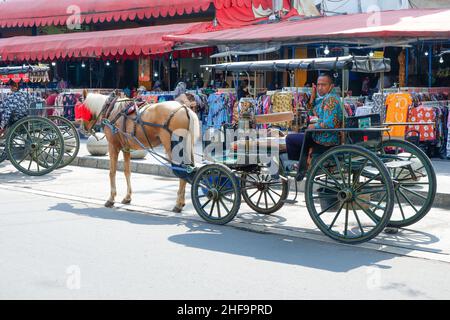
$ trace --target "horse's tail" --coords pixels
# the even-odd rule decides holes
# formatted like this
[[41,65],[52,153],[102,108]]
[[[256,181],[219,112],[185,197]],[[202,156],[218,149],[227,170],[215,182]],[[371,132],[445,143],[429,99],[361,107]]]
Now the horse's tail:
[[200,123],[199,119],[197,115],[194,111],[189,108],[187,108],[189,115],[190,120],[189,127],[190,139],[190,143],[188,143],[188,153],[192,162],[194,165],[194,161],[195,157],[194,158],[195,143],[200,137],[201,136],[200,131]]

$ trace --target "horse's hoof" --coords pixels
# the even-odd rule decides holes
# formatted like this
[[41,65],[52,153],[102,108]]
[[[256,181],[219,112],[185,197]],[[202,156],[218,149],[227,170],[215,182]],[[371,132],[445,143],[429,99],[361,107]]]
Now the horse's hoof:
[[131,199],[124,199],[121,203],[125,205],[127,205],[131,203]]
[[178,208],[177,206],[173,208],[175,209],[171,210],[175,213],[181,213],[182,212],[182,208]]
[[114,202],[108,201],[105,203],[105,207],[109,208],[113,208],[114,206]]

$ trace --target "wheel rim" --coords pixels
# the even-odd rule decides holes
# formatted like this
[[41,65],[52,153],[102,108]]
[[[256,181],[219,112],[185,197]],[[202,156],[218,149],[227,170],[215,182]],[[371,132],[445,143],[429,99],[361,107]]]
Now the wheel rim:
[[270,214],[279,210],[284,205],[283,201],[287,199],[288,187],[287,181],[284,181],[280,178],[277,179],[268,174],[262,173],[256,173],[254,174],[246,174],[242,175],[242,194],[245,201],[252,209],[259,213],[266,214]]
[[399,168],[389,168],[390,174],[394,183],[395,197],[394,210],[389,225],[397,227],[404,227],[416,223],[426,215],[431,208],[435,198],[437,181],[435,173],[430,160],[419,148],[405,141],[400,141],[392,140],[383,142],[381,153],[382,160],[387,163],[389,167],[389,162],[401,161],[412,162],[412,164],[403,166]]
[[56,116],[50,116],[49,119],[57,126],[61,133],[63,137],[64,141],[64,156],[59,168],[65,167],[71,164],[76,158],[79,152],[80,146],[80,140],[78,132],[75,126],[68,120],[64,118]]
[[393,203],[393,186],[387,170],[379,159],[372,152],[354,146],[336,148],[324,154],[316,163],[311,170],[306,183],[306,203],[310,214],[317,227],[328,236],[338,241],[350,243],[357,243],[370,240],[381,232],[388,222],[392,213]]
[[20,121],[11,128],[11,132],[8,136],[7,143],[7,148],[8,157],[12,164],[20,171],[29,175],[44,175],[57,168],[62,160],[64,144],[63,138],[58,129],[53,123],[46,119],[40,118],[29,118]]
[[195,177],[192,186],[192,200],[195,208],[200,216],[207,221],[212,223],[221,224],[227,223],[233,219],[239,209],[240,203],[240,192],[238,183],[236,178],[231,170],[218,166],[212,166],[202,167]]
[[0,163],[6,160],[7,159],[6,148],[6,143],[5,138],[1,137],[0,140]]

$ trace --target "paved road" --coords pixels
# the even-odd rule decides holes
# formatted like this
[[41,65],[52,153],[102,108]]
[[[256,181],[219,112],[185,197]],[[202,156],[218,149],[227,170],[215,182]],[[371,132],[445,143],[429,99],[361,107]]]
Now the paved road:
[[[262,234],[239,229],[251,216],[241,216],[242,225],[216,227],[194,219],[189,211],[181,216],[168,216],[166,209],[173,206],[173,192],[177,182],[148,176],[134,175],[136,191],[135,203],[145,206],[141,213],[119,209],[113,210],[102,207],[107,172],[91,169],[69,168],[42,178],[25,177],[3,166],[0,170],[0,298],[75,299],[111,299],[319,299],[323,298],[340,299],[398,299],[402,298],[423,299],[445,299],[450,297],[449,263],[402,256],[362,247],[349,247],[330,242],[318,241],[277,234]],[[277,218],[278,222],[293,223],[288,213],[293,207],[285,209]],[[296,213],[305,215],[301,205]],[[148,193],[157,184],[158,192]],[[258,217],[253,215],[253,219],[258,225]]]

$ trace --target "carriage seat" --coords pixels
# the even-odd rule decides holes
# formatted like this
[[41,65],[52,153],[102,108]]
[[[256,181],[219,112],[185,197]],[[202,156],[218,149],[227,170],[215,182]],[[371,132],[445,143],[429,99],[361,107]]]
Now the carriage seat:
[[[250,150],[259,150],[263,149],[269,151],[273,148],[278,147],[280,152],[284,153],[287,152],[286,142],[286,138],[284,137],[277,138],[273,137],[266,137],[264,138],[260,138],[256,140],[249,140],[249,146]],[[241,150],[245,150],[246,140],[238,140],[231,143],[231,150],[236,151]]]

